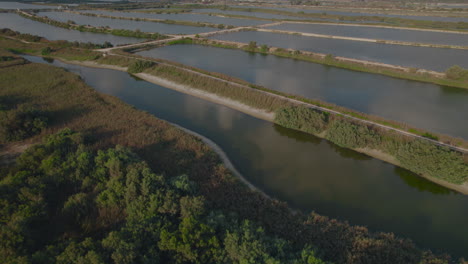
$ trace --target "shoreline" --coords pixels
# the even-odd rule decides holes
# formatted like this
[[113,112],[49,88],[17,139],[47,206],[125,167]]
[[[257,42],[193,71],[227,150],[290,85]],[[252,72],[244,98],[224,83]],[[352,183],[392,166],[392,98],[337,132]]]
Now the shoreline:
[[[158,77],[143,73],[136,73],[135,76],[153,84],[159,85],[165,88],[173,90],[197,97],[218,104],[229,107],[255,117],[266,121],[273,122],[271,118],[272,113],[259,114],[264,110],[257,109],[244,105],[248,109],[241,109],[240,105],[243,105],[232,100],[213,95],[196,89],[186,87],[184,90],[184,86],[168,81]],[[223,163],[233,174],[237,178],[250,189],[258,192],[267,198],[272,199],[273,198],[251,183],[238,171],[227,155],[220,146],[210,139],[196,132],[171,122],[155,116],[157,118],[172,125],[173,126],[199,139],[206,144],[219,156]],[[64,63],[88,67],[121,71],[127,73],[127,68],[113,65],[108,65],[91,62],[70,61],[58,58],[56,59]],[[229,101],[232,101],[231,105],[237,105],[238,109],[231,107]],[[218,99],[223,101],[216,101],[214,98]],[[196,92],[200,92],[198,97]],[[253,115],[258,112],[258,116]],[[162,83],[169,85],[167,86],[160,83]],[[212,97],[211,100],[207,97]]]
[[406,30],[419,31],[430,32],[445,33],[460,34],[464,35],[468,34],[468,31],[457,31],[438,29],[420,28],[404,27],[398,26],[382,25],[368,24],[370,25],[364,24],[340,23],[326,22],[313,22],[289,21],[286,21],[282,22],[277,22],[283,24],[283,23],[300,24],[309,24],[330,25],[340,26],[357,27],[365,27],[382,28],[391,29]]
[[334,35],[321,34],[306,32],[295,31],[285,30],[269,29],[265,28],[260,28],[256,30],[259,32],[263,32],[279,34],[296,35],[307,37],[323,38],[353,41],[374,43],[381,44],[396,45],[405,46],[422,47],[451,49],[468,50],[468,46],[464,46],[447,44],[435,44],[414,42],[400,41],[396,40],[378,39],[364,38],[344,36]]
[[[144,73],[134,74],[140,78],[151,83],[170,89],[200,98],[221,105],[237,110],[254,117],[274,123],[272,114],[267,115],[265,111],[248,106],[230,99],[226,98],[183,85],[177,84],[149,74]],[[348,148],[350,149],[395,166],[401,167],[401,165],[394,157],[382,152],[378,150],[363,148]],[[426,175],[416,174],[417,175],[444,187],[460,193],[464,195],[468,195],[468,181],[461,185],[456,185],[434,177],[430,177]],[[61,62],[89,67],[109,69],[127,72],[127,68],[111,65],[101,64],[94,62],[89,62],[69,61],[61,59],[57,59]],[[253,187],[263,193],[257,188],[249,183],[248,182],[248,187]],[[326,140],[323,136],[317,135],[313,135],[320,138]],[[245,178],[239,178],[241,181],[246,182]],[[258,115],[262,113],[265,115]],[[222,152],[221,148],[218,149]],[[195,134],[200,135],[195,132]]]

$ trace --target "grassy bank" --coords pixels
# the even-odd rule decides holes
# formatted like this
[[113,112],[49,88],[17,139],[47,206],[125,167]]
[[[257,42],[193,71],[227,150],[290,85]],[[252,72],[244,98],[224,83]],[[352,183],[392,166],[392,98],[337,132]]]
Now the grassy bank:
[[[468,89],[468,78],[466,73],[468,70],[457,67],[447,69],[446,73],[444,78],[437,77],[424,69],[397,67],[393,68],[375,65],[367,62],[348,61],[329,55],[320,54],[295,50],[271,47],[266,45],[259,46],[253,42],[246,44],[240,45],[227,42],[201,38],[185,39],[167,42],[167,45],[186,44],[195,44],[204,45],[221,48],[234,49],[239,49],[248,52],[253,52],[273,55],[281,57],[301,60],[341,68],[349,70],[379,74],[396,78],[423,82],[466,89]],[[451,75],[451,72],[456,73]]]
[[[303,106],[294,106],[277,109],[275,122],[286,127],[321,136],[342,147],[354,149],[371,149],[380,151],[396,159],[402,167],[422,175],[437,178],[454,184],[461,185],[468,182],[468,157],[462,153],[451,151],[450,149],[438,146],[424,140],[416,139],[411,139],[393,131],[386,130],[367,124],[352,121],[343,117],[323,112]],[[426,134],[427,137],[435,137],[430,134]]]
[[28,15],[22,12],[18,12],[18,14],[25,18],[44,23],[57,27],[68,29],[77,30],[81,32],[89,32],[96,33],[109,34],[118,36],[140,38],[157,40],[160,39],[164,39],[168,37],[158,33],[150,33],[142,32],[138,30],[114,29],[107,28],[103,27],[97,27],[81,25],[78,25],[70,22],[68,23],[57,21],[52,19],[31,14]]
[[[44,112],[49,113],[49,125],[41,133],[17,144],[43,143],[28,150],[7,170],[1,170],[2,204],[8,204],[8,210],[2,211],[2,223],[8,223],[3,237],[11,237],[1,253],[7,260],[63,263],[81,261],[132,263],[158,259],[165,263],[196,262],[239,262],[246,258],[256,262],[275,261],[279,263],[309,263],[322,263],[318,258],[337,263],[447,263],[446,258],[439,258],[426,251],[419,250],[409,241],[400,239],[391,234],[371,233],[366,229],[314,214],[308,215],[294,214],[283,204],[251,191],[230,175],[215,154],[199,140],[144,112],[139,111],[115,98],[97,93],[74,74],[54,67],[38,64],[29,64],[0,70],[0,98],[11,100],[21,94],[24,103],[33,103]],[[55,134],[66,127],[82,135],[67,131]],[[25,194],[32,194],[18,199],[19,189]],[[138,157],[116,144],[130,148]]]

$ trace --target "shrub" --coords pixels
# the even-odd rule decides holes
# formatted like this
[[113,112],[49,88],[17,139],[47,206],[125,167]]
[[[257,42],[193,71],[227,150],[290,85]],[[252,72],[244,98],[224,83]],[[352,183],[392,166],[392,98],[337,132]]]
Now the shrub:
[[331,54],[327,54],[324,59],[327,61],[332,61],[334,58],[335,57]]
[[50,47],[46,47],[41,50],[41,54],[45,56],[47,55],[51,55],[49,54],[53,51],[52,50]]
[[422,136],[430,139],[436,140],[440,139],[438,137],[430,133],[427,132],[422,135]]
[[254,51],[257,47],[257,42],[253,41],[250,41],[247,47],[247,50],[252,51]]
[[21,106],[21,107],[7,111],[0,112],[0,142],[8,142],[21,140],[30,137],[39,133],[47,126],[47,119],[44,113],[36,109],[31,107]]
[[131,73],[139,73],[153,66],[156,63],[149,61],[137,60],[128,67],[128,72]]
[[326,129],[328,122],[329,117],[328,113],[320,112],[316,110],[303,106],[292,106],[290,107],[284,107],[280,108],[276,111],[275,120],[276,123],[285,127],[294,129],[314,134],[320,133]]
[[457,65],[456,65],[447,69],[445,73],[446,73],[446,77],[449,79],[456,80],[468,80],[468,70],[461,67]]
[[372,148],[378,145],[381,140],[379,135],[372,129],[365,125],[355,124],[347,120],[335,120],[330,126],[326,136],[327,139],[342,147],[355,148],[365,148],[367,147]]

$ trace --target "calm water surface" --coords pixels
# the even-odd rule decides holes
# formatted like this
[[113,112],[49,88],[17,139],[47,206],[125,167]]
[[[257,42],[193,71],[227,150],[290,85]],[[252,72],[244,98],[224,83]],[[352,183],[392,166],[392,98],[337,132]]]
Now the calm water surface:
[[193,12],[200,13],[209,13],[237,15],[245,16],[254,17],[265,19],[278,19],[301,20],[308,19],[312,20],[325,21],[336,21],[333,19],[309,18],[302,18],[295,16],[282,15],[278,14],[260,13],[253,12],[239,11],[231,11],[215,9],[194,9]]
[[159,23],[152,22],[138,21],[115,19],[108,18],[94,17],[64,12],[40,12],[39,16],[46,16],[52,19],[64,22],[71,20],[80,25],[90,25],[99,27],[108,26],[114,29],[140,30],[143,32],[155,32],[163,34],[194,34],[216,30],[212,28],[197,27]]
[[[349,16],[368,16],[389,17],[402,18],[406,19],[419,20],[432,21],[455,22],[468,22],[468,17],[461,17],[439,16],[428,16],[406,15],[392,14],[376,13],[354,12],[327,10],[300,8],[275,7],[274,7],[261,7],[267,9],[272,9],[286,11],[300,13],[298,12],[311,13],[316,13],[320,14],[324,13],[332,15]],[[242,13],[259,14],[255,13],[243,11]],[[237,7],[248,8],[248,6],[239,6]],[[251,6],[250,8],[258,8]],[[228,11],[222,11],[225,12],[230,12]]]
[[242,42],[256,41],[258,45],[265,44],[271,46],[285,48],[289,48],[346,57],[397,65],[440,71],[444,71],[454,65],[458,65],[468,69],[468,50],[447,49],[435,48],[406,46],[371,43],[347,40],[331,39],[309,37],[294,35],[252,31],[245,31],[226,34],[212,36],[211,38],[215,39]]
[[395,120],[432,131],[451,135],[468,139],[468,125],[466,113],[468,113],[468,90],[404,80],[373,74],[351,71],[327,66],[268,55],[255,54],[242,51],[194,45],[177,45],[163,47],[138,53],[144,56],[167,59],[211,71],[219,72],[242,79],[272,89],[313,99],[318,99],[357,110],[363,112]]
[[0,1],[0,9],[49,9],[58,8],[58,6],[46,5],[40,5],[30,4],[15,2],[6,2]]
[[[399,235],[412,238],[423,247],[444,249],[456,255],[468,257],[466,250],[468,243],[468,196],[457,194],[429,182],[397,167],[339,147],[318,138],[274,125],[228,108],[143,81],[138,81],[126,73],[109,70],[89,68],[54,62],[58,66],[63,67],[82,76],[86,82],[100,92],[113,95],[138,108],[149,112],[160,118],[173,122],[208,137],[222,147],[237,168],[248,180],[273,197],[286,201],[293,207],[347,220],[354,224],[366,225],[373,230],[393,231]],[[34,58],[30,60],[43,62],[41,58]]]
[[103,11],[101,10],[84,10],[83,13],[91,13],[108,15],[112,16],[127,17],[134,17],[152,19],[158,19],[182,21],[199,22],[206,22],[216,24],[220,24],[238,26],[251,26],[268,23],[267,22],[256,20],[242,19],[223,17],[212,16],[200,14],[183,13],[177,14],[159,14],[153,13],[131,12]]
[[439,44],[446,44],[453,45],[468,46],[468,34],[460,34],[436,32],[422,31],[408,30],[359,26],[345,26],[335,25],[313,24],[301,24],[286,23],[267,28],[271,29],[292,31],[331,35],[362,38],[366,38],[384,40],[394,40],[420,43]]
[[27,33],[35,35],[39,35],[48,39],[49,40],[63,40],[85,42],[90,42],[98,44],[101,44],[107,41],[115,45],[121,44],[134,43],[144,41],[144,39],[116,36],[108,34],[102,34],[87,32],[80,32],[76,30],[69,30],[52,26],[47,24],[24,18],[16,14],[10,13],[0,13],[0,28],[8,28],[23,33]]

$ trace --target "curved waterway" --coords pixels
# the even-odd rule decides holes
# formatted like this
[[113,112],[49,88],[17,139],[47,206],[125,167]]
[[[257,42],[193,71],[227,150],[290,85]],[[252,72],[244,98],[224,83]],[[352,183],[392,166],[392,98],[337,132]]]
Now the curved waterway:
[[117,36],[109,34],[102,34],[87,32],[82,32],[75,30],[70,30],[53,26],[43,23],[24,18],[14,13],[0,13],[0,28],[9,28],[15,31],[36,35],[39,35],[49,40],[63,40],[83,42],[89,42],[97,44],[102,44],[107,41],[115,45],[143,42],[145,39]]
[[433,70],[442,72],[455,64],[468,69],[468,50],[407,46],[373,43],[348,40],[319,38],[287,34],[281,34],[265,32],[249,31],[243,31],[219,35],[215,35],[209,38],[215,39],[248,43],[255,40],[259,46],[265,44],[269,46],[294,49],[327,54],[363,60],[373,61],[395,65]]
[[197,45],[174,45],[154,49],[137,53],[143,56],[167,59],[206,70],[223,73],[232,76],[272,89],[313,99],[318,99],[366,113],[409,124],[416,127],[463,138],[468,139],[468,122],[466,122],[466,113],[468,113],[468,90],[398,79],[385,76],[341,69],[308,62],[301,61],[269,55],[249,53],[243,51],[210,47]]
[[[321,214],[349,221],[350,223],[368,226],[372,230],[395,232],[398,235],[411,238],[421,247],[445,250],[457,256],[467,257],[466,246],[468,242],[468,197],[443,188],[400,168],[352,151],[344,149],[319,138],[292,130],[283,128],[220,105],[206,101],[137,79],[124,72],[70,65],[55,61],[54,65],[65,68],[82,76],[86,83],[101,92],[115,96],[136,107],[210,138],[224,150],[240,173],[253,184],[271,196],[288,202],[290,206],[308,212],[313,210]],[[45,63],[42,58],[26,57],[32,61]]]

